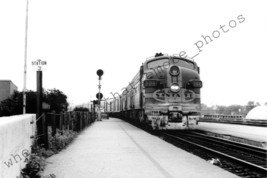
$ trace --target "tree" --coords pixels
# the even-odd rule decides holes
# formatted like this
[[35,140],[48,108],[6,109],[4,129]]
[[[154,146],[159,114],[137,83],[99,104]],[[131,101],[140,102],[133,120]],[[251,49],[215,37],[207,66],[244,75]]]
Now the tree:
[[84,111],[89,111],[89,109],[84,107],[76,107],[72,110],[75,111],[81,111],[86,112]]
[[44,92],[44,95],[43,100],[49,104],[51,109],[52,110],[53,110],[57,113],[61,112],[62,111],[67,111],[68,105],[69,105],[67,101],[67,97],[63,92],[59,90],[54,88],[55,89],[50,89]]
[[208,106],[206,104],[202,103],[201,104],[201,109],[204,110],[208,110]]
[[255,105],[254,101],[249,101],[247,105],[246,106],[246,111],[247,113],[255,107],[256,107],[256,103]]
[[[5,100],[3,100],[0,104],[0,116],[6,116],[22,114],[23,106],[23,93],[21,92],[16,91],[11,97]],[[43,101],[49,104],[50,105],[50,109],[55,111],[58,113],[62,111],[66,111],[68,106],[67,97],[63,92],[57,89],[50,89],[52,90],[43,91]],[[29,90],[30,91],[26,91],[26,104],[27,102],[26,109],[26,113],[36,113],[37,97],[36,99],[37,95],[36,92]]]
[[[22,114],[23,106],[23,93],[21,92],[16,91],[12,96],[7,99],[2,101],[0,104],[0,116],[6,116]],[[29,90],[27,91],[26,92],[26,104],[27,102],[26,108],[26,112],[29,113],[36,113],[36,92]]]

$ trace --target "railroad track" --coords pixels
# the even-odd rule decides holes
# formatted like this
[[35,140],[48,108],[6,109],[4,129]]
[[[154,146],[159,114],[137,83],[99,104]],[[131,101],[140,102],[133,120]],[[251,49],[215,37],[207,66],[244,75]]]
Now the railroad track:
[[207,160],[211,157],[220,158],[221,161],[217,164],[221,167],[229,171],[233,172],[242,177],[266,177],[267,171],[267,153],[266,149],[244,144],[213,137],[207,135],[194,132],[176,131],[166,131],[164,132],[159,132],[160,136],[167,140],[170,140],[178,145],[182,143],[184,148],[185,147],[189,148],[188,151],[193,152],[192,149],[199,149],[203,150],[209,154],[209,156],[204,156]]

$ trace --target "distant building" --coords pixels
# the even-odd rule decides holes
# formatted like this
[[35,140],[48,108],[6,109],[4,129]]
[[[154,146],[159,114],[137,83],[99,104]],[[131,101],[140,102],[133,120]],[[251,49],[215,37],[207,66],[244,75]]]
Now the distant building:
[[8,98],[16,91],[17,91],[17,87],[12,81],[8,80],[0,80],[0,102]]

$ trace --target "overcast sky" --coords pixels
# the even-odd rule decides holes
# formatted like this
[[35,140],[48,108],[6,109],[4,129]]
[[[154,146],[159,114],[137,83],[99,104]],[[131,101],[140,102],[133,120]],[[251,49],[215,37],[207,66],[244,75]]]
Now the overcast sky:
[[[189,57],[196,55],[194,59],[201,68],[201,79],[203,83],[202,94],[202,102],[211,105],[245,104],[249,101],[253,101],[263,103],[267,102],[267,17],[267,0],[255,1],[230,1],[225,0],[217,1],[184,1],[170,0],[160,1],[155,0],[147,1],[133,1],[117,0],[107,1],[69,0],[29,0],[29,5],[27,75],[27,89],[36,90],[36,73],[31,64],[33,60],[41,59],[48,62],[43,74],[43,87],[47,89],[56,88],[62,90],[68,97],[69,102],[73,104],[82,104],[94,99],[97,92],[98,81],[96,73],[97,69],[104,69],[102,92],[105,97],[112,97],[111,92],[118,92],[129,83],[137,72],[140,66],[146,59],[158,52],[166,53],[170,55],[185,51]],[[0,80],[11,80],[17,85],[19,90],[23,90],[23,78],[24,56],[26,0],[0,0]]]

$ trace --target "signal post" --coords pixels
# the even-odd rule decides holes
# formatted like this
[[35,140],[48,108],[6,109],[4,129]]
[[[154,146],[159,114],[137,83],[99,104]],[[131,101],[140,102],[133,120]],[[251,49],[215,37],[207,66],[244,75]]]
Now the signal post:
[[100,92],[101,90],[101,85],[100,80],[101,82],[101,77],[103,74],[104,73],[103,70],[99,69],[98,71],[97,69],[97,74],[99,77],[99,83],[98,87],[99,91],[96,95],[96,97],[98,100],[98,119],[96,120],[100,121],[102,120],[101,117],[101,100],[103,96],[104,95]]

